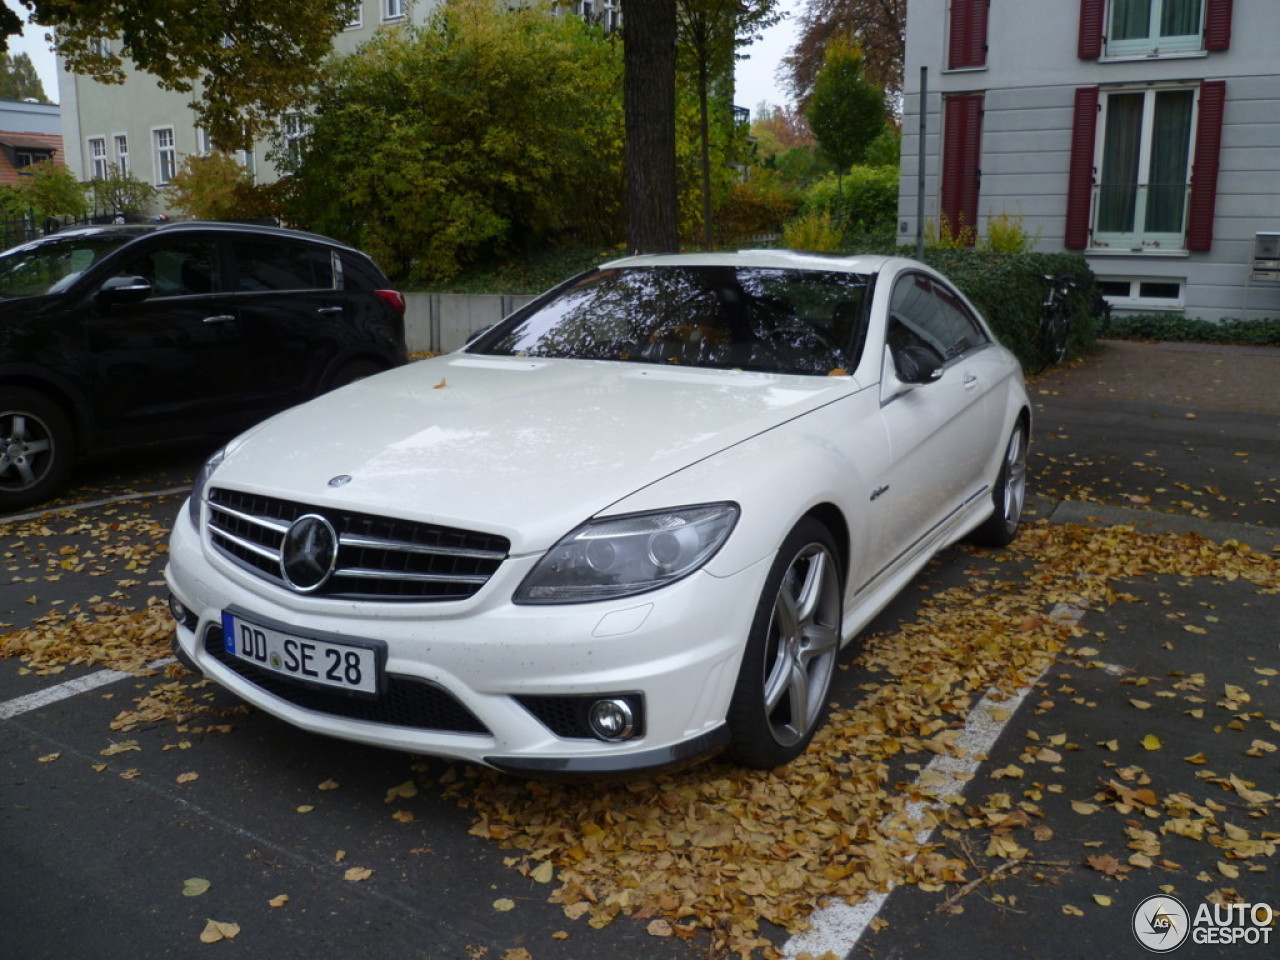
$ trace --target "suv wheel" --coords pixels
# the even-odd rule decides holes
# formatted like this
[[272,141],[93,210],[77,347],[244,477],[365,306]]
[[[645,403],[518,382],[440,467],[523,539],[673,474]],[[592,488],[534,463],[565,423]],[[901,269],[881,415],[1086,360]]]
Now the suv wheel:
[[52,496],[65,481],[70,471],[73,454],[73,434],[69,421],[57,405],[44,396],[26,387],[0,388],[0,511],[11,511],[42,502]]

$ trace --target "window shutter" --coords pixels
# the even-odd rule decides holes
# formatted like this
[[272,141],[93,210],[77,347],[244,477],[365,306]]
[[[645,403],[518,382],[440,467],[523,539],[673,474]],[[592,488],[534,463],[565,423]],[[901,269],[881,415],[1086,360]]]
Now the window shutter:
[[1205,17],[1205,50],[1222,51],[1229,49],[1233,9],[1233,0],[1208,0]]
[[1212,245],[1221,140],[1225,103],[1225,81],[1206,81],[1201,85],[1196,138],[1194,149],[1186,243],[1189,251],[1208,251]]
[[1100,92],[1097,86],[1076,89],[1068,178],[1067,211],[1063,245],[1068,249],[1085,249],[1088,245],[1092,203],[1094,156]]
[[981,67],[986,65],[988,14],[989,0],[952,0],[950,12],[950,28],[948,62],[948,69]]
[[1078,58],[1083,59],[1097,59],[1102,56],[1104,31],[1106,0],[1081,0],[1080,7],[1078,47]]
[[[943,157],[942,162],[941,211],[953,235],[961,235],[961,231],[967,229],[973,231],[977,223],[980,186],[980,164],[982,132],[982,113],[984,97],[981,93],[946,97],[945,101]],[[975,233],[967,233],[970,242],[976,239]]]

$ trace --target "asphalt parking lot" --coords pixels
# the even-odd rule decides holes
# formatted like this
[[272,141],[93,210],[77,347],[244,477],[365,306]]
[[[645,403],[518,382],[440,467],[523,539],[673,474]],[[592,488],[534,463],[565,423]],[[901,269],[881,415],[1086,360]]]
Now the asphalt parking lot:
[[[202,448],[98,464],[62,502],[81,508],[0,520],[6,575],[0,587],[0,834],[0,914],[5,957],[189,957],[222,950],[255,957],[383,956],[501,960],[755,956],[1143,957],[1134,917],[1170,939],[1156,895],[1177,898],[1190,912],[1178,956],[1272,956],[1275,925],[1260,925],[1228,904],[1279,904],[1275,850],[1280,834],[1280,633],[1275,628],[1280,480],[1280,350],[1110,344],[1094,358],[1035,382],[1034,520],[1010,552],[951,549],[936,560],[848,654],[833,691],[833,721],[804,760],[771,774],[747,774],[719,765],[593,784],[526,783],[469,768],[317,738],[245,709],[229,694],[153,663],[164,658],[163,546]],[[792,936],[806,915],[813,930]]]

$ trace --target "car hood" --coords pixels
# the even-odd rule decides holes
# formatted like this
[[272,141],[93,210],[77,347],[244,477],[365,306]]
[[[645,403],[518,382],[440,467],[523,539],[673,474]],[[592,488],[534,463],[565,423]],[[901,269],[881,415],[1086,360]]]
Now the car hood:
[[293,500],[497,533],[511,539],[514,554],[544,550],[575,526],[632,493],[698,461],[856,390],[852,377],[806,377],[596,361],[451,355],[408,365],[319,398],[273,418],[233,443],[210,483]]

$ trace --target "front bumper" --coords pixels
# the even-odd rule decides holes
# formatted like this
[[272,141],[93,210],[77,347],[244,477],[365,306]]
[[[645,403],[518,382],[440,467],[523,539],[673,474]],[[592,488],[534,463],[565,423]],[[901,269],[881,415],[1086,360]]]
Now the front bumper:
[[[547,606],[513,606],[509,598],[537,558],[509,558],[479,594],[464,601],[428,603],[355,602],[298,595],[263,581],[211,551],[183,515],[175,527],[166,577],[172,595],[189,613],[175,631],[175,652],[202,672],[258,708],[303,729],[366,744],[475,762],[516,773],[602,773],[661,766],[714,751],[729,741],[724,717],[736,680],[745,641],[771,558],[764,558],[726,579],[700,572],[656,592],[615,601]],[[297,685],[276,676],[258,676],[230,660],[220,647],[222,612],[231,608],[268,623],[286,624],[300,634],[378,641],[386,645],[385,673],[400,686],[453,700],[479,722],[466,730],[443,729],[432,721],[402,721],[403,713],[334,703],[345,694],[299,695]],[[643,704],[643,723],[637,737],[618,742],[558,733],[526,705],[531,701],[575,700],[624,694]]]

